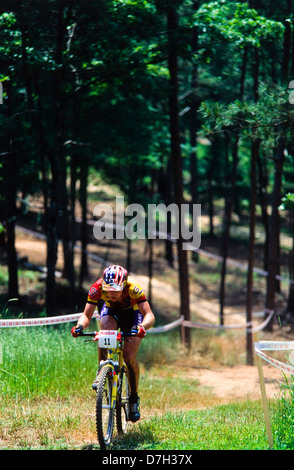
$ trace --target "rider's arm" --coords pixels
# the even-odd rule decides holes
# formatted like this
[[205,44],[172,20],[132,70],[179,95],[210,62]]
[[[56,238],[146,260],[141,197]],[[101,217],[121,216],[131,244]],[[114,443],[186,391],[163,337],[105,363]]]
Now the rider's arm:
[[81,317],[80,317],[78,321],[77,326],[82,325],[85,330],[88,327],[94,312],[96,308],[96,305],[88,303],[86,303],[84,311]]
[[131,299],[131,303],[133,306],[137,305],[139,310],[143,317],[143,321],[141,322],[141,326],[146,330],[151,328],[155,322],[155,318],[150,305],[146,298],[146,297],[142,289],[132,278],[128,277],[129,284],[129,294]]
[[82,316],[79,318],[77,326],[82,325],[84,330],[88,327],[94,312],[97,307],[97,305],[98,301],[101,296],[101,290],[102,278],[100,278],[92,285],[88,293],[87,300]]
[[145,329],[146,330],[150,329],[153,325],[155,322],[155,317],[151,309],[150,305],[148,301],[144,301],[146,302],[139,303],[138,306],[140,312],[143,316],[143,320],[141,324]]

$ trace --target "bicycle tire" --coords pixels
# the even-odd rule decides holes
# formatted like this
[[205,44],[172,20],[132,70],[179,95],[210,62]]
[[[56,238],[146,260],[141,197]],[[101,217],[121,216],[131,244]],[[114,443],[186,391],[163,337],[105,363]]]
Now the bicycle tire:
[[118,434],[124,434],[127,430],[129,418],[129,397],[130,389],[128,377],[126,368],[124,365],[121,370],[118,392],[118,398],[116,406],[116,421]]
[[96,424],[97,436],[99,444],[101,449],[103,449],[111,443],[113,432],[114,425],[115,409],[111,407],[111,398],[113,382],[112,373],[112,367],[102,367],[98,377],[97,393],[96,398]]

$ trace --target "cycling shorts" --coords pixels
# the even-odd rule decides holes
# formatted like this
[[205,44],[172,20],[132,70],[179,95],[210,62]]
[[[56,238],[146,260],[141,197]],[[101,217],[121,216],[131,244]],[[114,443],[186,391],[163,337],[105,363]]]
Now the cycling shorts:
[[131,331],[133,326],[141,324],[143,320],[143,316],[138,309],[131,308],[124,310],[115,310],[107,306],[106,306],[105,302],[100,313],[100,319],[105,316],[112,316],[116,320],[117,324],[117,328],[121,328],[121,331],[127,332]]

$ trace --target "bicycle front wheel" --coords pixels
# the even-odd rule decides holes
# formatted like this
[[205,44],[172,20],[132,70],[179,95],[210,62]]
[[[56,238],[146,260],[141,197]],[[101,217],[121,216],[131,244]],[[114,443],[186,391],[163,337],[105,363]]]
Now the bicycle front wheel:
[[104,449],[111,442],[113,433],[114,421],[115,410],[111,406],[111,399],[113,382],[112,373],[112,367],[103,367],[100,372],[98,378],[97,392],[96,401],[96,423],[97,437],[101,448]]
[[123,366],[121,370],[118,392],[118,398],[116,408],[116,414],[117,430],[119,434],[124,434],[127,429],[129,417],[129,400],[130,388],[127,373],[125,366]]

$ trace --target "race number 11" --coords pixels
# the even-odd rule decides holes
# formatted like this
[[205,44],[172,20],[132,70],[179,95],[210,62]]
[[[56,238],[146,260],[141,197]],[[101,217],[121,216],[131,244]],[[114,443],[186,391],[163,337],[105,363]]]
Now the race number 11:
[[98,344],[100,348],[116,348],[117,346],[117,330],[101,330],[99,333],[99,340]]

